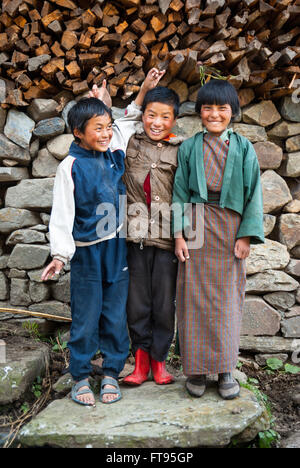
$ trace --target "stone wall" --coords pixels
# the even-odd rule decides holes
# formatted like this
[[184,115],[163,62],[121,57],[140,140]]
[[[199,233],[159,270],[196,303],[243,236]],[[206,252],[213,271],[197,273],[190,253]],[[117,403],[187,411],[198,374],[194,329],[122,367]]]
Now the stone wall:
[[[50,259],[48,226],[52,200],[52,191],[55,173],[59,163],[66,156],[73,137],[68,131],[67,112],[74,103],[73,97],[67,94],[56,100],[34,99],[25,112],[12,108],[7,110],[0,108],[0,283],[0,307],[12,307],[70,317],[69,267],[58,277],[44,283],[40,280],[41,272]],[[242,107],[242,113],[233,124],[234,129],[249,138],[256,150],[261,167],[264,202],[266,244],[252,246],[247,265],[247,289],[241,343],[241,348],[248,351],[267,353],[290,352],[300,345],[300,328],[300,290],[299,286],[300,270],[300,106],[287,96],[282,102],[274,104],[270,101],[262,101]],[[194,114],[194,102],[186,102],[181,104],[181,111],[175,130],[178,135],[190,136],[201,128],[200,118]],[[17,315],[0,313],[0,320],[13,318]],[[115,118],[124,113],[121,109],[113,108]]]

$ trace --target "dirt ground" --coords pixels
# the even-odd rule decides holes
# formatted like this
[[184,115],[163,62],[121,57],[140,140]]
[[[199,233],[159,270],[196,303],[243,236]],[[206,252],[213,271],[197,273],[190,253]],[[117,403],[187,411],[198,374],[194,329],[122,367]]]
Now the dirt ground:
[[300,374],[290,374],[277,372],[273,374],[268,374],[263,370],[253,370],[243,367],[242,370],[246,373],[248,377],[254,378],[258,380],[260,389],[268,398],[270,404],[275,426],[274,429],[281,437],[281,442],[295,432],[300,430],[300,406],[293,401],[293,397],[297,394],[300,394]]
[[[273,374],[269,374],[262,368],[257,369],[255,365],[251,365],[251,357],[247,356],[248,364],[241,367],[240,370],[246,374],[249,378],[256,379],[259,383],[259,388],[268,398],[274,420],[274,430],[281,436],[281,442],[277,443],[277,447],[285,439],[293,433],[300,430],[300,406],[293,402],[293,396],[300,393],[299,385],[300,383],[300,374],[295,375],[277,372]],[[68,350],[53,351],[53,345],[55,342],[49,343],[51,361],[48,379],[43,380],[42,385],[46,391],[49,387],[50,381],[52,386],[65,371],[68,358]],[[24,330],[20,331],[22,336],[17,336],[11,328],[0,326],[0,338],[5,340],[9,349],[13,345],[14,350],[20,350],[24,345],[24,339],[29,336],[28,331]],[[6,427],[8,422],[21,418],[24,411],[22,404],[18,402],[11,408],[0,408],[0,432]],[[181,359],[171,350],[167,364],[167,369],[176,377],[182,376]],[[42,410],[52,399],[56,398],[55,392],[51,391],[48,398],[38,410]],[[101,374],[101,367],[94,366],[94,374]],[[130,368],[134,362],[133,358],[129,356],[127,365]],[[29,404],[33,404],[35,398],[33,397]],[[253,356],[252,361],[254,363]]]

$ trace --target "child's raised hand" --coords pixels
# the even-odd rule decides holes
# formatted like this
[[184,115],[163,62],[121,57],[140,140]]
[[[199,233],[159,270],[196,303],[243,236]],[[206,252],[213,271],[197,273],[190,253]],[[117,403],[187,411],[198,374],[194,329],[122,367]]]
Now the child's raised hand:
[[183,238],[176,238],[175,241],[175,254],[178,259],[181,262],[185,262],[187,258],[188,259],[190,258],[189,255],[189,253],[186,242]]
[[250,238],[248,237],[238,238],[235,244],[234,252],[235,256],[239,259],[244,259],[248,257],[250,252]]
[[107,107],[111,108],[112,104],[112,101],[110,96],[107,90],[107,83],[104,79],[100,88],[95,84],[93,86],[91,91],[89,92],[88,96],[90,97],[94,97],[102,101]]
[[51,263],[46,267],[42,273],[41,277],[42,281],[47,281],[49,277],[52,278],[57,274],[59,274],[64,264],[63,262],[57,259],[53,259]]
[[154,68],[152,68],[147,74],[147,75],[143,83],[143,88],[146,92],[150,90],[155,88],[161,79],[164,75],[166,71],[165,70],[159,71],[158,69]]

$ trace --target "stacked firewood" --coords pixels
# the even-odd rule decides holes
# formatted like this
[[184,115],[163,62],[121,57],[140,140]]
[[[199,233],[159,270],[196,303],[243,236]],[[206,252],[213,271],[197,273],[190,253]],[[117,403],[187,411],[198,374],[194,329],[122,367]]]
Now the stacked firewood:
[[293,92],[300,82],[300,0],[95,0],[2,0],[0,19],[0,100],[3,105],[26,106],[32,99],[53,96],[63,89],[70,90],[75,96],[84,93],[95,84],[100,85],[105,78],[108,82],[111,95],[126,99],[137,93],[147,71],[153,66],[167,70],[162,84],[176,90],[182,101],[193,100],[200,83],[198,62],[202,62],[205,80],[213,73],[228,78],[236,87],[244,104],[257,97],[275,99]]

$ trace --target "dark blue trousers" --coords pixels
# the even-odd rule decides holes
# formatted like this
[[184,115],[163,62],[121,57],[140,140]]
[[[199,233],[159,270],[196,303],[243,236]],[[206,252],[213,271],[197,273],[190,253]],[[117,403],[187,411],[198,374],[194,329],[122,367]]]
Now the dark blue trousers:
[[72,320],[70,341],[68,345],[70,352],[70,372],[74,380],[78,381],[88,377],[91,371],[90,361],[99,349],[103,358],[103,371],[105,375],[117,378],[124,366],[129,352],[129,342],[127,326],[126,307],[129,277],[126,256],[126,239],[114,238],[94,245],[83,247],[77,247],[75,254],[71,261],[71,304]]

